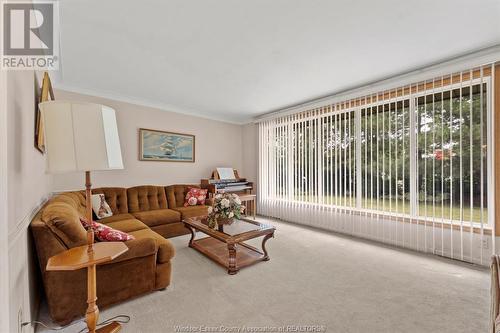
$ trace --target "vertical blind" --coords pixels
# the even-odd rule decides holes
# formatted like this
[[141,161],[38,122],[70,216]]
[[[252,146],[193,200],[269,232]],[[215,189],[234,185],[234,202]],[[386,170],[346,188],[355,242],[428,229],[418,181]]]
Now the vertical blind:
[[259,214],[341,232],[461,260],[483,264],[488,263],[489,255],[495,251],[493,209],[493,171],[492,142],[494,65],[487,65],[370,95],[260,122],[259,127]]

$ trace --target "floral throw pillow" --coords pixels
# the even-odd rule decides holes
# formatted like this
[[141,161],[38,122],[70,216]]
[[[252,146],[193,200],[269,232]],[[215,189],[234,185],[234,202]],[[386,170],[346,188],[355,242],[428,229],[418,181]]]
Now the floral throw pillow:
[[206,189],[194,188],[188,188],[188,192],[186,195],[185,200],[184,207],[200,205],[204,205],[206,200],[208,190]]
[[[103,224],[93,221],[91,227],[97,240],[104,242],[121,241],[126,241],[135,239],[135,237],[126,233],[112,228]],[[84,228],[88,228],[89,224],[86,219],[80,218],[80,222],[81,222]]]

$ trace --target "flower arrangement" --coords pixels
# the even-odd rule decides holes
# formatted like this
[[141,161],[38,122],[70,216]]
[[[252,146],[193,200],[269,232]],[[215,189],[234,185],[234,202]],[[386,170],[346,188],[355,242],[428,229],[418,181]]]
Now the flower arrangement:
[[217,194],[214,199],[213,207],[208,207],[208,226],[214,229],[218,228],[218,222],[226,220],[232,220],[234,217],[239,218],[244,211],[245,207],[241,205],[241,201],[238,195],[227,193],[222,194]]

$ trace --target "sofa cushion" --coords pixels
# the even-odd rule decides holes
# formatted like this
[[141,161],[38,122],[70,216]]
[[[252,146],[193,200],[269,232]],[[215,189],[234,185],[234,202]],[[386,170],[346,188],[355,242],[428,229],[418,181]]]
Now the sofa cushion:
[[161,225],[152,227],[150,229],[159,234],[165,238],[170,238],[175,237],[186,234],[189,234],[190,232],[184,225],[184,223],[180,222],[175,223],[165,224]]
[[126,188],[114,187],[108,187],[104,188],[91,189],[93,194],[104,194],[106,201],[109,205],[114,215],[128,213],[128,209],[127,190]]
[[136,239],[135,239],[124,242],[127,247],[128,247],[128,251],[127,251],[110,262],[105,263],[104,265],[114,264],[115,263],[124,261],[143,257],[156,254],[157,252],[157,248],[155,240],[152,238],[146,238]]
[[137,239],[150,238],[154,240],[158,252],[157,255],[157,263],[163,263],[168,262],[175,254],[175,249],[171,242],[155,232],[150,229],[145,229],[136,231],[129,233]]
[[158,210],[153,210],[138,212],[133,213],[134,216],[145,224],[150,227],[165,224],[177,222],[181,221],[181,215],[180,213],[170,209],[156,209]]
[[148,228],[145,224],[138,220],[132,217],[131,219],[123,220],[107,223],[106,225],[113,228],[127,233]]
[[152,210],[164,209],[168,208],[167,203],[164,187],[158,186],[138,186],[127,189],[128,204],[128,208],[130,213],[147,211]]
[[41,218],[55,235],[56,234],[66,247],[71,248],[83,245],[85,245],[87,241],[87,235],[86,231],[80,222],[81,215],[79,213],[74,207],[64,202],[50,202],[43,210]]
[[128,214],[119,214],[111,216],[107,218],[100,219],[99,222],[102,223],[106,224],[118,221],[133,219],[135,219],[136,218],[132,215],[127,213]]
[[178,185],[172,185],[165,187],[169,208],[183,207],[184,205],[185,200],[187,192],[188,192],[189,188],[200,188],[198,187],[200,186],[196,185],[176,184]]
[[82,191],[78,191],[74,192],[67,192],[59,194],[52,198],[49,203],[63,202],[71,206],[77,211],[79,215],[84,216],[86,213],[86,202],[85,193]]
[[204,216],[208,215],[208,206],[203,206],[197,205],[199,206],[195,206],[183,207],[175,208],[173,209],[181,214],[181,219],[183,220],[187,218],[200,216]]

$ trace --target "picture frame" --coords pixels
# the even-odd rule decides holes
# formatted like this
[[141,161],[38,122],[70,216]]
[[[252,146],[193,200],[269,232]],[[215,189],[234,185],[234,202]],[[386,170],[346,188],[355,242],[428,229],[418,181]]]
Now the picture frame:
[[151,129],[139,128],[139,161],[184,162],[195,163],[195,136],[190,134],[171,132]]
[[34,102],[35,119],[34,130],[34,146],[40,153],[45,154],[45,139],[43,127],[43,122],[38,104],[46,101],[55,100],[52,86],[50,78],[47,72],[44,72],[41,88],[36,74],[34,74],[34,83],[35,87]]

